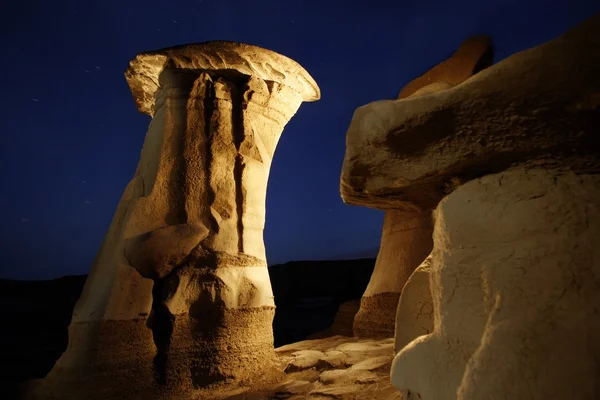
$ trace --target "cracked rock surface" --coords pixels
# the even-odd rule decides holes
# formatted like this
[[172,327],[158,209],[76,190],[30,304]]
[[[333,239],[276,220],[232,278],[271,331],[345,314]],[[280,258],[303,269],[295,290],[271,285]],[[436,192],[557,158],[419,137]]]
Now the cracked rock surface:
[[391,385],[389,376],[390,366],[394,355],[393,348],[393,339],[380,340],[335,336],[323,339],[309,340],[288,345],[276,349],[280,364],[280,368],[285,370],[286,374],[280,383],[256,392],[249,391],[228,397],[222,397],[222,399],[240,400],[311,399],[397,400],[401,399],[400,393]]

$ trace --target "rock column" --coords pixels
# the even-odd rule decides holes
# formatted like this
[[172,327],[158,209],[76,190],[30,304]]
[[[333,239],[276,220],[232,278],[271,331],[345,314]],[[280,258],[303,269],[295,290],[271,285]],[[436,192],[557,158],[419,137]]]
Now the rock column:
[[[392,201],[380,201],[362,190],[367,181],[376,182],[377,174],[384,171],[374,171],[354,161],[360,158],[348,158],[345,165],[351,167],[345,169],[342,179],[342,193],[344,200],[350,203],[368,205],[386,210],[379,254],[372,278],[361,301],[361,307],[354,321],[354,334],[360,337],[394,337],[395,328],[402,325],[403,321],[399,319],[397,327],[395,314],[403,288],[411,274],[424,260],[433,248],[432,236],[431,209],[426,207],[420,209],[414,206]],[[493,47],[490,38],[484,35],[471,37],[461,44],[453,56],[439,64],[423,75],[409,82],[400,92],[398,99],[423,96],[454,87],[491,64],[493,60]],[[385,158],[382,151],[378,159]]]
[[266,188],[271,161],[282,130],[303,101],[314,101],[320,97],[318,86],[306,71],[291,59],[265,49],[231,42],[209,42],[139,54],[130,64],[126,77],[140,111],[152,116],[137,172],[127,187],[75,310],[70,328],[69,347],[46,380],[46,389],[65,399],[76,395],[88,398],[156,398],[159,393],[182,393],[205,388],[217,383],[226,384],[243,382],[269,370],[274,355],[272,324],[275,306],[270,284],[262,235],[265,219]]
[[374,270],[366,290],[361,300],[360,309],[354,319],[353,329],[356,336],[363,337],[394,337],[396,309],[402,289],[411,274],[429,254],[433,245],[432,238],[431,212],[414,212],[388,211],[385,213],[381,243]]
[[[460,84],[429,87],[427,95],[391,101],[378,101],[356,109],[347,137],[347,146],[341,192],[346,201],[380,208],[435,209],[433,248],[430,260],[415,271],[402,291],[397,323],[397,353],[391,368],[391,382],[407,399],[464,400],[511,398],[544,399],[550,398],[599,399],[600,316],[600,271],[598,239],[600,235],[600,140],[597,133],[600,126],[600,83],[597,72],[600,61],[600,13],[553,41],[519,53],[485,69]],[[417,338],[421,320],[415,312],[432,314],[433,320]]]

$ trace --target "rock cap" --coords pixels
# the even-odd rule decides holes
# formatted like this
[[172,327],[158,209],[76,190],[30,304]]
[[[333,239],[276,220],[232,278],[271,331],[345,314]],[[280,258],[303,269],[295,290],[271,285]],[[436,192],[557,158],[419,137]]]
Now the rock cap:
[[178,46],[140,53],[129,64],[125,76],[140,112],[151,115],[154,104],[155,94],[160,87],[159,78],[161,73],[167,66],[184,70],[207,71],[232,70],[247,76],[254,76],[264,80],[276,82],[294,89],[299,92],[305,102],[320,100],[320,90],[316,82],[306,70],[294,60],[273,51],[252,45],[229,41],[209,41],[205,42]]

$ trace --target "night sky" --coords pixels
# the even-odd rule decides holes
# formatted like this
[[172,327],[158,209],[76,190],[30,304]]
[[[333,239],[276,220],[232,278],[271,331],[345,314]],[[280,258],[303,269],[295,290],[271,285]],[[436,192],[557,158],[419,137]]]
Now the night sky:
[[3,194],[0,199],[3,216],[0,253],[1,278],[44,279],[88,272],[123,190],[135,171],[150,117],[138,113],[123,75],[129,61],[139,52],[188,43],[215,40],[232,40],[261,46],[291,57],[303,65],[321,86],[322,100],[304,104],[286,127],[276,151],[268,186],[265,240],[270,265],[291,260],[349,258],[376,254],[379,243],[383,212],[345,205],[339,196],[339,180],[345,148],[345,133],[356,107],[376,100],[395,98],[403,85],[452,54],[462,40],[473,34],[486,33],[493,36],[496,47],[496,60],[551,39],[600,10],[600,1],[582,0],[377,1],[327,0],[187,0],[157,1],[117,0],[93,1],[2,0],[0,19],[2,93],[0,115],[2,134],[0,179]]

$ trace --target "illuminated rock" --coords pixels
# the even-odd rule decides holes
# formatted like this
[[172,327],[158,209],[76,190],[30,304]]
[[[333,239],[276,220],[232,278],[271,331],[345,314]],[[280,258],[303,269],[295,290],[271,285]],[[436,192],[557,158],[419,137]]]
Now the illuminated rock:
[[431,334],[419,337],[402,349],[395,358],[391,374],[392,383],[408,398],[437,399],[456,399],[467,400],[505,398],[528,399],[568,398],[573,399],[593,399],[599,397],[600,318],[598,313],[600,272],[600,176],[559,168],[553,169],[525,165],[465,183],[441,202],[437,209],[431,272],[431,287],[434,309],[435,328]]
[[356,110],[347,135],[347,148],[341,180],[341,193],[346,203],[404,212],[425,212],[435,208],[433,242],[429,280],[433,317],[432,332],[418,337],[414,328],[414,308],[408,300],[421,297],[426,306],[426,276],[418,269],[404,287],[397,314],[396,355],[391,371],[391,381],[407,399],[439,400],[450,399],[470,400],[504,398],[546,399],[551,398],[591,399],[600,397],[600,387],[597,383],[600,335],[600,253],[597,245],[600,234],[600,136],[600,81],[597,70],[600,61],[600,14],[555,40],[515,55],[456,85],[442,81],[415,87],[411,98],[373,102]]
[[474,36],[464,41],[453,55],[448,59],[437,65],[426,73],[408,83],[400,92],[398,99],[417,96],[432,93],[458,85],[478,72],[492,64],[494,53],[491,40],[488,36]]
[[514,55],[455,86],[424,96],[372,103],[357,109],[347,135],[347,152],[340,184],[345,201],[383,209],[426,211],[436,207],[429,283],[433,304],[433,331],[408,343],[396,356],[391,371],[392,382],[407,399],[439,400],[450,399],[471,400],[505,398],[545,399],[550,398],[590,399],[599,397],[600,321],[600,269],[598,241],[600,234],[600,106],[600,14],[554,41]]
[[362,298],[360,309],[354,319],[354,335],[361,337],[394,337],[395,316],[399,298],[403,287],[411,274],[427,256],[431,252],[432,244],[432,231],[431,212],[414,212],[388,211],[385,215],[380,248],[373,274]]
[[396,353],[409,343],[418,337],[433,332],[433,303],[431,295],[430,282],[431,256],[428,256],[421,264],[411,275],[404,286],[400,297],[395,317],[395,343],[394,348]]
[[140,111],[152,116],[137,171],[126,189],[74,312],[69,332],[69,346],[45,381],[42,390],[47,395],[65,399],[158,398],[159,393],[169,396],[203,388],[213,383],[234,384],[268,372],[274,357],[272,323],[275,308],[267,267],[263,237],[266,188],[271,161],[282,130],[304,101],[319,100],[319,88],[307,72],[294,61],[271,51],[252,46],[229,42],[207,42],[139,54],[131,63],[125,75]]
[[[379,163],[361,163],[362,157],[346,158],[342,180],[342,195],[345,201],[354,204],[360,204],[394,211],[386,211],[380,248],[375,269],[368,287],[361,301],[361,307],[354,320],[354,335],[365,337],[393,337],[396,323],[402,323],[395,318],[401,292],[409,276],[432,250],[432,226],[428,209],[418,210],[410,206],[392,201],[378,204],[379,197],[375,199],[375,205],[367,193],[362,199],[353,193],[367,181],[380,179],[379,175],[389,174],[387,170],[378,171]],[[490,39],[485,36],[475,36],[465,41],[451,58],[439,64],[422,76],[415,79],[409,83],[401,90],[399,98],[423,96],[456,86],[492,63],[493,59],[493,50]],[[373,146],[381,146],[378,142]],[[405,299],[406,303],[413,300]]]

